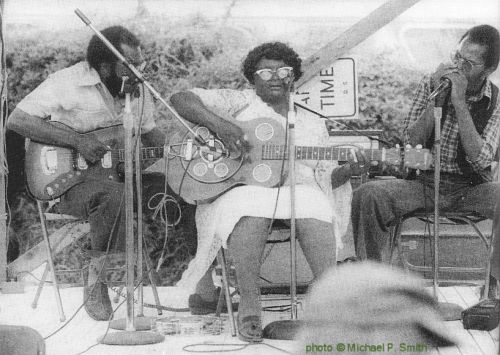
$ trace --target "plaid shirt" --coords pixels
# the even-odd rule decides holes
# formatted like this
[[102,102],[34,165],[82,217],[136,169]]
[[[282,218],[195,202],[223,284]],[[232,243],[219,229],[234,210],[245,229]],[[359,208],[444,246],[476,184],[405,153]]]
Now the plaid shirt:
[[[483,141],[481,149],[479,154],[475,160],[470,160],[467,156],[467,160],[475,171],[486,181],[492,181],[493,177],[490,167],[494,159],[499,142],[500,136],[500,109],[499,100],[497,100],[495,109],[481,136]],[[441,172],[463,174],[457,163],[457,152],[459,140],[459,133],[458,120],[453,106],[450,101],[446,110],[446,117],[443,117],[444,121],[441,133]],[[405,144],[409,143],[409,138],[408,129],[411,124],[419,119],[425,110],[429,102],[428,98],[431,93],[431,81],[429,76],[425,76],[422,80],[414,96],[412,105],[408,114],[404,120],[404,132],[403,130]],[[492,90],[491,82],[488,79],[480,92],[474,96],[467,96],[466,100],[469,110],[471,109],[471,104],[480,100],[485,96],[491,100]],[[435,156],[434,146],[431,150]]]

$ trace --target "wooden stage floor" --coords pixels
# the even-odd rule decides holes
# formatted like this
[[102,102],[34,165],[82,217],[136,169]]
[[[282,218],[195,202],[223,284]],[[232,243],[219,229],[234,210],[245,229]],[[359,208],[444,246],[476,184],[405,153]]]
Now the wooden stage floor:
[[[107,322],[96,322],[89,318],[83,309],[70,319],[82,302],[83,294],[81,287],[62,288],[61,293],[68,324],[58,332],[46,340],[47,355],[63,355],[78,354],[95,344],[98,337],[106,334]],[[21,294],[0,294],[0,324],[25,325],[34,328],[45,338],[63,325],[59,320],[53,291],[51,285],[46,285],[39,302],[38,309],[32,309],[31,305],[35,292],[34,286],[26,287],[25,292]],[[89,355],[152,354],[189,354],[183,348],[188,345],[204,343],[217,345],[208,345],[204,348],[198,347],[194,350],[213,351],[235,350],[246,344],[231,336],[229,324],[225,323],[224,331],[221,335],[189,336],[167,336],[163,343],[144,346],[120,346],[96,345],[84,353]],[[497,355],[499,340],[498,328],[490,332],[464,330],[460,321],[442,323],[462,342],[456,347],[432,349],[432,354],[449,355]],[[479,288],[475,286],[451,286],[439,288],[439,296],[441,300],[458,304],[463,307],[471,306],[478,301]],[[263,344],[248,346],[233,352],[239,354],[282,354],[296,351],[298,344],[292,341],[265,340]],[[174,287],[161,287],[159,291],[162,304],[177,307],[185,307],[187,297]],[[289,319],[289,312],[263,312],[263,324],[279,319]],[[263,296],[263,306],[276,305],[285,305],[289,302],[284,296]],[[153,303],[150,288],[144,288],[145,302]],[[118,310],[115,318],[125,318],[125,303]],[[157,316],[156,309],[144,308],[145,316]],[[175,314],[170,312],[164,312],[163,317]],[[180,316],[186,316],[190,313],[176,313]],[[305,349],[300,349],[299,353],[305,353]]]

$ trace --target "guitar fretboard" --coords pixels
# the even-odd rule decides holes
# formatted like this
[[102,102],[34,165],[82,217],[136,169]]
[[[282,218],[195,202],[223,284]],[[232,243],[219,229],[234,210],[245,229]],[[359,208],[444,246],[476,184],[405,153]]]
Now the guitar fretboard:
[[[155,159],[161,158],[163,157],[164,149],[163,147],[148,147],[146,148],[141,148],[141,158],[142,160]],[[125,159],[125,150],[121,149],[117,151],[118,155],[118,160],[120,161],[124,161]]]
[[[344,161],[348,161],[348,156],[352,149],[353,148],[337,147],[325,147],[303,146],[295,146],[295,159],[300,160],[321,160]],[[287,159],[289,154],[288,149],[282,145],[264,145],[262,148],[262,160],[280,160],[284,158]],[[371,149],[363,150],[363,151],[367,159],[371,161],[378,161],[383,160],[384,150]]]

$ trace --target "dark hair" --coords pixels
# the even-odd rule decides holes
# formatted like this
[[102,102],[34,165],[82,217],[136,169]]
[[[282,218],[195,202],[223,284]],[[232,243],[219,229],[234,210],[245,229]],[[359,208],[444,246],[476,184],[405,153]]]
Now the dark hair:
[[494,71],[498,67],[500,55],[500,36],[498,30],[493,27],[489,25],[480,25],[471,28],[463,35],[460,41],[461,42],[466,38],[475,44],[484,45],[487,49],[486,53],[484,57],[485,63],[485,68],[492,68]]
[[301,60],[296,52],[291,48],[285,44],[280,42],[267,42],[251,50],[248,54],[243,63],[243,73],[247,80],[252,84],[254,84],[254,75],[258,62],[263,58],[274,60],[282,60],[289,66],[293,68],[294,76],[294,80],[297,81],[302,76],[301,67]]
[[[98,70],[101,63],[115,63],[119,60],[111,51],[95,34],[90,41],[87,50],[87,61],[92,68]],[[129,45],[133,47],[139,47],[140,42],[135,35],[125,28],[121,26],[112,26],[101,31],[104,37],[117,49],[122,52],[120,45],[123,44]]]

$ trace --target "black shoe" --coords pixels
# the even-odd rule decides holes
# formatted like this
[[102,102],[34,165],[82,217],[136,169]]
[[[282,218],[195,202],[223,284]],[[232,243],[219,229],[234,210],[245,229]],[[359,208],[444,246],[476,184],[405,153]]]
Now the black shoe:
[[341,261],[337,261],[337,265],[340,265],[352,263],[356,263],[361,261],[362,260],[356,257],[352,256]]
[[108,292],[107,285],[101,282],[98,282],[93,289],[93,285],[88,285],[84,286],[84,301],[86,301],[84,308],[89,316],[93,319],[99,321],[105,321],[109,320],[113,312],[110,298]]
[[[189,296],[188,303],[190,311],[192,315],[205,315],[215,313],[218,305],[218,300],[212,301],[207,301],[202,298],[199,294],[193,294]],[[221,313],[228,313],[226,302],[224,301],[222,306]],[[239,303],[232,303],[233,312],[236,312],[238,309]],[[218,292],[220,294],[220,288]]]

